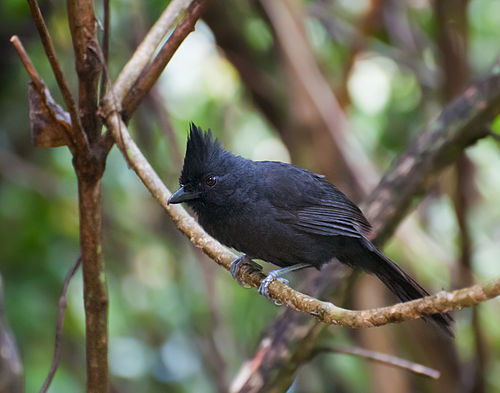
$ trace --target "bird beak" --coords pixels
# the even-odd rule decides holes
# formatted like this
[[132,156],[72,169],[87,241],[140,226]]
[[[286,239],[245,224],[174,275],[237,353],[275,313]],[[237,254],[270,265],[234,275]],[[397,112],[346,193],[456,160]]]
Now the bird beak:
[[198,192],[190,192],[185,190],[183,185],[182,187],[178,189],[175,193],[172,194],[167,203],[170,204],[176,204],[198,198],[200,193]]

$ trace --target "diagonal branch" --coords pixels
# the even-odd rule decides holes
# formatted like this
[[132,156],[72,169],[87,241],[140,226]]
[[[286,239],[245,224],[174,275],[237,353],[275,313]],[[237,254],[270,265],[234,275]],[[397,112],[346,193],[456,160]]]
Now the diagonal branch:
[[488,130],[489,125],[500,112],[500,63],[497,63],[490,75],[468,87],[459,97],[447,105],[439,117],[426,128],[412,145],[402,154],[393,163],[375,189],[364,203],[364,212],[372,223],[376,234],[376,242],[380,244],[390,237],[397,225],[410,209],[413,198],[422,195],[442,169],[456,160],[465,148],[473,144],[478,140],[489,135]]
[[177,49],[190,32],[194,30],[194,26],[203,11],[208,4],[208,0],[193,0],[187,10],[182,20],[177,26],[172,34],[151,63],[146,67],[137,80],[128,92],[123,101],[122,107],[125,119],[129,119],[144,97],[156,82]]
[[116,109],[115,106],[121,103],[137,79],[150,61],[156,49],[168,32],[172,27],[179,16],[194,0],[172,0],[160,17],[150,30],[133,55],[124,67],[120,73],[110,92],[105,98],[106,106]]
[[344,346],[340,347],[333,347],[321,346],[313,349],[311,353],[311,358],[324,353],[332,353],[343,354],[362,357],[363,358],[377,362],[390,366],[403,369],[408,370],[414,373],[423,375],[437,380],[440,376],[440,371],[398,357],[358,347],[348,347]]
[[[406,205],[411,199],[411,189],[415,193],[420,191],[439,170],[452,161],[468,146],[487,134],[486,126],[500,110],[500,73],[495,73],[472,86],[458,99],[447,107],[440,116],[393,166],[391,170],[384,178],[374,194],[379,196],[367,205],[377,223],[384,222],[384,215],[380,206],[391,207],[392,216],[385,219],[389,223],[396,223],[408,209]],[[470,306],[500,295],[500,278],[487,283],[451,292],[441,292],[435,295],[409,302],[372,310],[356,311],[345,310],[327,302],[323,302],[296,291],[276,279],[268,286],[271,297],[297,310],[311,314],[322,322],[353,327],[370,327],[417,318],[423,315],[445,312]],[[236,256],[207,234],[183,208],[177,205],[167,205],[167,201],[171,194],[159,178],[132,139],[124,123],[115,112],[105,120],[123,154],[127,156],[132,167],[151,193],[168,212],[178,227],[192,242],[216,262],[228,270]],[[264,277],[260,272],[243,271],[241,277],[244,282],[253,287],[258,287]],[[385,230],[382,235],[388,235],[391,231]],[[395,206],[387,205],[387,201],[391,201]],[[401,198],[400,189],[404,194],[406,198]],[[394,190],[399,198],[392,197]]]
[[[177,49],[186,37],[193,29],[196,22],[205,8],[209,0],[173,0],[168,6],[162,15],[151,29],[121,72],[111,90],[103,99],[100,114],[105,117],[112,111],[120,111],[127,122],[140,103],[153,86]],[[152,62],[151,60],[157,47],[175,23],[176,18],[185,10],[184,17]],[[110,132],[106,132],[103,137],[103,148],[108,151],[112,146],[113,140]]]

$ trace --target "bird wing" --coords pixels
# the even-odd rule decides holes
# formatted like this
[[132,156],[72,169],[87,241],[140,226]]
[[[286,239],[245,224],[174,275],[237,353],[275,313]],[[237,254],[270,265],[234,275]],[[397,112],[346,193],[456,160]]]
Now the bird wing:
[[313,234],[328,236],[344,236],[360,238],[370,232],[371,226],[358,207],[353,203],[339,190],[321,176],[301,168],[268,163],[266,170],[266,196],[271,203],[278,211],[278,220],[288,223],[301,231]]
[[366,219],[358,208],[349,202],[348,203],[329,200],[321,200],[316,204],[306,206],[297,210],[293,218],[289,217],[287,221],[293,225],[299,230],[313,234],[329,236],[345,236],[359,238],[369,233],[371,228]]

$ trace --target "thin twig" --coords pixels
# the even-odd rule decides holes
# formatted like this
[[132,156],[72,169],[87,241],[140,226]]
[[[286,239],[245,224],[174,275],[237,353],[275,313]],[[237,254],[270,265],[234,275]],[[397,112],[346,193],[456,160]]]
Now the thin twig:
[[439,371],[411,361],[395,356],[373,351],[358,347],[347,346],[343,347],[319,347],[314,349],[311,353],[311,358],[324,353],[336,353],[357,356],[390,366],[407,370],[417,374],[423,375],[435,379],[437,379],[441,376]]
[[100,102],[104,98],[108,84],[108,67],[109,47],[110,25],[110,11],[109,0],[104,0],[103,3],[104,23],[103,30],[102,46],[103,63],[103,72],[101,76],[100,89]]
[[38,92],[43,92],[45,85],[41,79],[34,66],[22,43],[17,35],[13,35],[10,39],[11,42],[15,47],[25,68],[29,75]]
[[36,0],[27,0],[32,14],[32,16],[37,28],[48,59],[51,65],[53,72],[66,105],[71,117],[73,129],[74,129],[72,141],[79,149],[86,147],[87,143],[80,119],[79,112],[69,88],[67,82],[57,58],[54,46],[46,25],[37,2]]
[[81,254],[75,261],[72,266],[65,279],[62,292],[58,304],[58,313],[57,318],[55,339],[53,360],[48,374],[40,391],[40,393],[45,393],[48,389],[57,370],[59,363],[61,354],[62,336],[63,327],[65,310],[67,305],[67,301],[66,296],[70,281],[76,272],[81,262]]

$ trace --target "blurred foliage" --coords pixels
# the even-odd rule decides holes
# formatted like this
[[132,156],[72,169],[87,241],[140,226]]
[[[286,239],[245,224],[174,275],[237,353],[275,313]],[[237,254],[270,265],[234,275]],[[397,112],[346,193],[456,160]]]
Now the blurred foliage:
[[[104,178],[104,251],[110,290],[110,366],[113,384],[119,392],[218,392],[217,377],[230,382],[244,361],[253,354],[260,337],[279,310],[254,292],[240,288],[229,276],[191,246],[146,191],[115,148],[109,157]],[[0,4],[0,109],[0,270],[5,282],[5,309],[20,348],[26,372],[26,391],[37,391],[43,383],[52,355],[56,308],[65,274],[79,252],[76,180],[67,149],[36,150],[30,144],[26,89],[28,78],[7,38],[18,33],[38,70],[58,101],[62,101],[24,0],[3,0]],[[408,22],[424,43],[417,65],[399,60],[406,55],[382,30],[367,37],[363,50],[356,54],[349,75],[342,73],[352,49],[350,44],[369,5],[368,1],[303,1],[306,31],[320,66],[335,91],[346,85],[350,101],[345,108],[357,138],[382,171],[440,110],[440,73],[434,40],[435,30],[432,8],[427,1],[406,1]],[[289,160],[288,151],[270,124],[254,106],[239,74],[218,48],[208,26],[200,21],[168,66],[158,85],[175,134],[177,147],[183,154],[189,120],[213,131],[226,147],[249,158]],[[500,158],[498,141],[483,140],[466,153],[475,164],[474,186],[479,191],[468,217],[473,237],[473,273],[478,281],[500,276]],[[453,264],[457,259],[457,222],[448,196],[430,197],[420,211],[422,228],[439,244],[440,252],[418,244],[409,245],[393,239],[386,249],[393,258],[411,264],[415,275],[431,289],[448,288],[452,267],[442,262],[442,255]],[[81,274],[71,281],[65,323],[62,361],[50,392],[81,392],[85,391],[84,328]],[[111,74],[116,76],[142,35],[144,29],[151,25],[164,7],[164,1],[135,2],[130,0],[112,1]],[[330,391],[325,387],[333,377],[348,392],[370,391],[370,374],[365,361],[341,355],[324,355],[299,371],[299,382],[289,390],[298,391],[308,385],[308,392]],[[468,12],[471,74],[476,77],[486,72],[499,52],[500,8],[499,0],[472,0]],[[168,186],[175,189],[180,168],[154,112],[144,105],[130,123],[139,143]],[[482,333],[488,348],[487,392],[500,391],[500,314],[498,299],[479,306]],[[76,92],[76,82],[64,1],[41,1],[64,71]],[[251,49],[268,54],[275,42],[269,20],[252,12],[240,28]],[[474,357],[474,341],[469,310],[457,313],[457,348],[464,365]],[[331,327],[336,343],[350,343],[354,338],[343,329]],[[433,391],[432,382],[424,381],[422,391]],[[97,1],[97,14],[101,15],[101,1]]]

